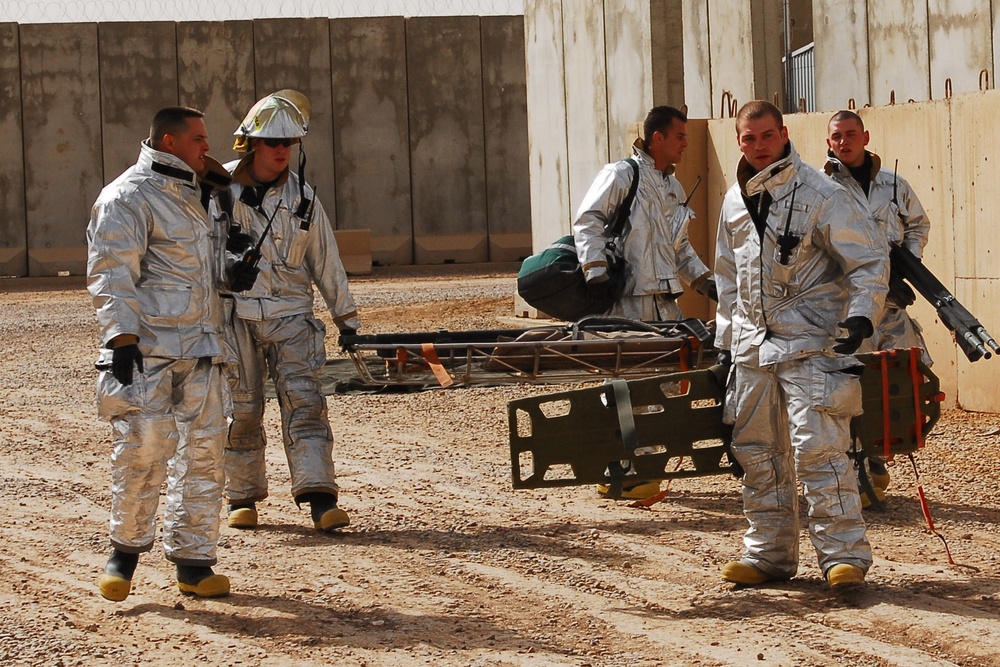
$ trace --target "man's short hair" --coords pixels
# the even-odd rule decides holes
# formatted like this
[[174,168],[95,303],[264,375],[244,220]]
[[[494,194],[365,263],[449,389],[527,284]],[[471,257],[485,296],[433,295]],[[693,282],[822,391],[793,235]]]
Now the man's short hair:
[[777,122],[779,129],[783,127],[783,117],[781,111],[772,103],[762,100],[754,100],[744,104],[739,110],[736,117],[736,130],[739,134],[740,123],[747,120],[757,120],[766,116],[770,116]]
[[182,106],[173,106],[162,109],[156,113],[150,127],[149,142],[152,148],[158,150],[162,143],[163,137],[168,134],[176,135],[188,129],[188,118],[204,118],[204,113],[196,109]]
[[665,134],[675,119],[683,123],[687,123],[687,117],[681,110],[668,106],[658,106],[651,109],[648,113],[643,124],[643,140],[647,145],[654,133],[658,131]]
[[850,120],[856,121],[859,125],[862,131],[864,131],[864,123],[859,114],[849,110],[841,110],[833,115],[828,122],[828,126],[835,122],[840,122]]

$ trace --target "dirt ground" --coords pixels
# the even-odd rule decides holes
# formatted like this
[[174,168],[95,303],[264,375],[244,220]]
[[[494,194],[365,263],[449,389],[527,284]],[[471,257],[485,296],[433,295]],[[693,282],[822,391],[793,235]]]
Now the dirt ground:
[[[666,500],[647,511],[597,497],[592,486],[526,492],[511,490],[506,402],[555,389],[535,386],[440,390],[408,394],[338,395],[329,397],[342,499],[353,525],[337,536],[319,536],[289,497],[287,468],[280,446],[269,447],[271,497],[260,505],[262,527],[249,533],[223,527],[217,571],[232,578],[233,595],[212,601],[182,597],[158,546],[141,558],[131,597],[121,603],[107,602],[95,590],[108,550],[109,426],[96,418],[93,395],[96,323],[84,289],[0,293],[0,334],[7,352],[0,364],[0,665],[284,666],[293,665],[570,665],[574,666],[749,665],[987,666],[1000,664],[1000,447],[1000,416],[948,411],[917,458],[935,522],[957,562],[950,566],[942,542],[926,529],[908,461],[894,466],[887,512],[866,514],[876,559],[865,591],[842,599],[829,594],[804,534],[800,575],[790,582],[755,590],[736,590],[719,579],[720,566],[739,555],[744,524],[738,482],[726,476],[675,481]],[[386,271],[351,281],[368,332],[511,327],[513,273],[473,272]],[[273,400],[265,415],[270,442],[281,442]],[[331,357],[341,355],[332,334],[326,343]]]

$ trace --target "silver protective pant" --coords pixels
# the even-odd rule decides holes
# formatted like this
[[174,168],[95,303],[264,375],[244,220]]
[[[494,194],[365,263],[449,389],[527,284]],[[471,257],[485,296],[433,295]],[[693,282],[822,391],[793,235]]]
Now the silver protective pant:
[[314,492],[338,494],[333,457],[333,440],[319,374],[326,360],[324,324],[310,314],[299,314],[282,318],[256,321],[234,318],[233,325],[240,366],[239,378],[231,381],[234,404],[234,416],[225,453],[226,496],[231,504],[256,502],[268,496],[265,460],[266,437],[263,429],[264,385],[267,374],[273,379],[279,403],[285,452],[290,472],[292,497],[297,499],[304,494]]
[[623,295],[606,314],[607,317],[615,317],[647,322],[662,321],[674,321],[683,319],[683,314],[675,299],[669,295],[659,294],[650,294],[648,295]]
[[161,487],[166,480],[166,496],[163,523],[163,546],[166,558],[179,565],[210,566],[215,564],[223,489],[222,455],[225,447],[228,409],[220,367],[208,359],[173,359],[145,357],[143,373],[135,373],[132,386],[122,386],[109,371],[101,371],[98,380],[97,393],[100,417],[111,421],[113,435],[110,537],[113,548],[129,553],[139,553],[151,550],[155,537],[157,512]]
[[732,452],[744,471],[743,484],[744,513],[749,523],[742,560],[775,577],[788,579],[796,574],[799,560],[799,521],[797,477],[808,506],[809,533],[822,572],[839,563],[852,564],[867,572],[873,559],[866,533],[855,473],[847,455],[850,439],[850,419],[861,411],[861,387],[857,376],[844,371],[843,357],[811,356],[762,368],[742,364],[735,366],[726,397],[727,420],[734,424]]

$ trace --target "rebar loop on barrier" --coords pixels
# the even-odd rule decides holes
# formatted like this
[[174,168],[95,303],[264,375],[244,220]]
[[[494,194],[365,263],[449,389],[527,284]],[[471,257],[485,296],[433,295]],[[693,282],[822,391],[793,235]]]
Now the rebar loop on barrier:
[[988,69],[982,69],[979,74],[979,87],[980,91],[984,91],[989,90],[990,86],[990,77]]
[[800,113],[807,113],[807,103],[806,98],[802,97],[804,98],[799,98],[798,105],[798,109]]
[[723,91],[721,98],[721,106],[720,117],[725,117],[732,118],[736,116],[737,110],[737,101],[730,91]]
[[847,109],[852,111],[856,109],[856,101],[854,97],[848,99],[847,105]]
[[892,90],[890,92],[890,96],[889,105],[895,105],[896,101],[895,100],[895,92],[896,91]]
[[944,88],[944,99],[950,99],[953,94],[953,90],[952,81],[950,77],[945,79]]

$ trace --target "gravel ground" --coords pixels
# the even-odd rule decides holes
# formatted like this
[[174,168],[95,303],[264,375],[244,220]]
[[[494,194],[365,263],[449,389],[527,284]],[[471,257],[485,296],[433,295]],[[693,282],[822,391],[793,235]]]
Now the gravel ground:
[[[169,566],[157,548],[142,557],[130,598],[115,605],[100,598],[94,585],[107,557],[109,431],[95,416],[93,395],[96,325],[86,292],[77,290],[0,293],[0,333],[9,350],[0,367],[4,397],[0,405],[0,664],[7,665],[473,665],[873,665],[997,665],[1000,652],[1000,503],[997,468],[1000,416],[946,411],[917,460],[936,526],[950,548],[955,564],[949,564],[943,543],[926,529],[908,460],[893,466],[887,512],[867,514],[876,561],[863,593],[835,598],[825,588],[804,534],[800,575],[788,583],[755,590],[735,590],[719,579],[719,567],[739,554],[744,527],[738,482],[727,477],[676,480],[666,500],[645,511],[600,498],[588,486],[528,492],[511,490],[505,404],[515,398],[554,391],[551,387],[515,386],[329,397],[343,507],[351,513],[352,526],[337,536],[318,536],[289,496],[287,468],[279,447],[268,449],[272,496],[261,504],[262,527],[252,532],[223,529],[218,570],[231,576],[234,594],[214,601],[179,596]],[[417,272],[384,270],[352,281],[367,333],[510,327],[514,273],[480,268]],[[270,442],[280,442],[277,411],[270,401],[265,418]],[[341,356],[331,335],[327,344],[330,357]]]

